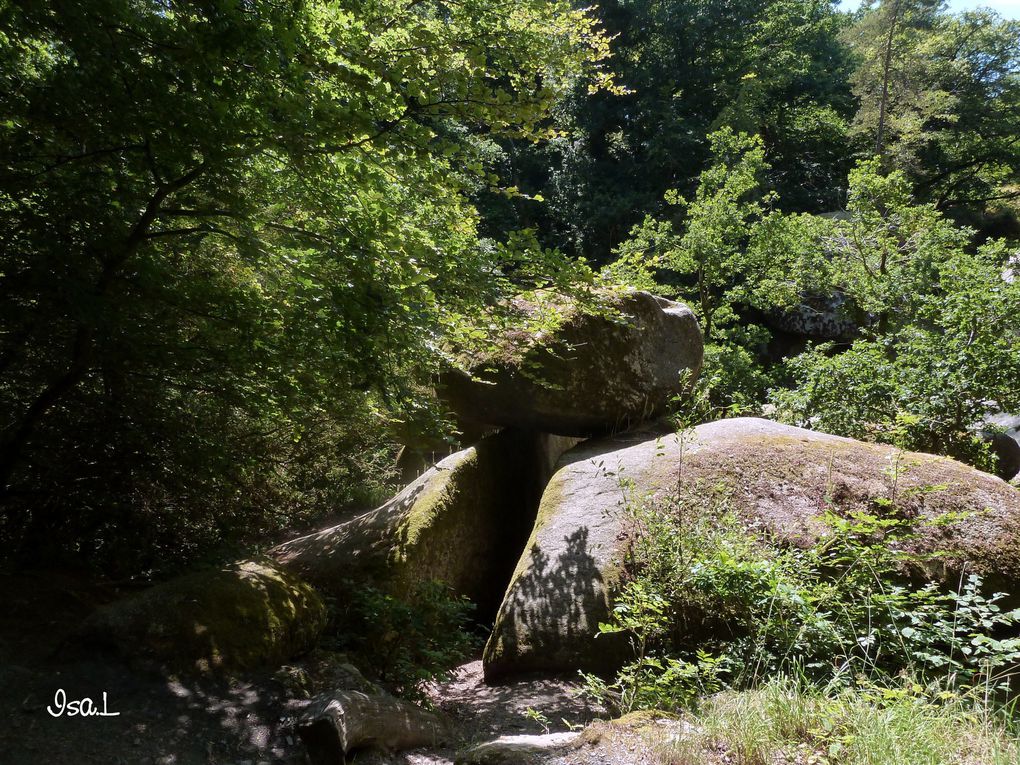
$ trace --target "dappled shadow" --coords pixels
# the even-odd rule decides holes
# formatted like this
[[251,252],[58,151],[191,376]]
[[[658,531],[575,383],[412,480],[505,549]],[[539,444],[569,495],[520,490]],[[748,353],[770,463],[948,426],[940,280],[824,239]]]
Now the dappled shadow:
[[443,711],[449,714],[463,726],[463,738],[481,740],[497,735],[520,733],[543,733],[543,724],[527,714],[529,708],[544,715],[553,730],[564,730],[573,725],[583,724],[606,713],[605,708],[579,694],[580,686],[576,674],[559,678],[544,676],[523,676],[501,685],[486,685],[483,678],[481,661],[474,661],[457,668],[449,680],[430,686],[428,694],[430,701]]
[[270,550],[270,555],[282,564],[316,581],[347,575],[362,570],[384,567],[389,556],[393,530],[402,518],[406,517],[426,488],[444,468],[437,466],[425,472],[381,506],[342,523],[284,542]]
[[[272,670],[252,670],[240,677],[182,676],[169,679],[153,665],[126,661],[78,641],[74,632],[95,602],[114,594],[85,583],[35,574],[29,578],[0,576],[0,589],[14,619],[0,621],[0,712],[6,723],[0,727],[0,761],[28,765],[134,765],[145,762],[155,765],[206,765],[210,762],[268,761],[294,765],[305,762],[301,745],[288,728],[290,721],[279,713],[293,692]],[[68,701],[90,698],[100,710],[106,693],[106,711],[120,714],[106,717],[52,716],[46,709],[58,710],[54,694],[62,688]],[[23,591],[24,600],[34,602],[33,608],[19,606],[18,593],[7,592],[6,585],[21,586],[30,581],[33,589]]]
[[557,671],[569,667],[599,670],[617,665],[620,657],[620,645],[610,636],[597,636],[599,623],[608,616],[608,597],[607,586],[599,565],[590,548],[590,532],[588,526],[581,526],[559,540],[537,543],[530,549],[525,570],[515,581],[502,608],[494,630],[495,652],[487,670],[488,679],[497,678],[507,672],[550,670]]

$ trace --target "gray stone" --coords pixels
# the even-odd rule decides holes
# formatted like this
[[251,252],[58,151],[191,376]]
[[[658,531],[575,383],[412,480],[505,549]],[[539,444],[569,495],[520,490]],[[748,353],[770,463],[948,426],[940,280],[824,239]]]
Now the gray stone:
[[[634,292],[616,300],[619,318],[587,313],[565,305],[560,308],[566,319],[548,338],[522,337],[513,339],[514,350],[501,356],[492,355],[463,359],[467,371],[453,371],[443,378],[439,393],[463,421],[527,428],[545,432],[584,437],[621,431],[663,414],[672,398],[681,394],[701,369],[704,343],[695,317],[688,307],[645,292]],[[521,310],[536,310],[525,303]]]
[[368,748],[390,752],[436,745],[445,741],[449,735],[448,726],[442,718],[411,703],[394,697],[384,692],[372,693],[350,690],[339,690],[319,696],[310,701],[300,716],[295,727],[306,747],[312,765],[342,765],[350,752]]
[[278,545],[269,552],[283,567],[296,571],[326,591],[337,592],[349,578],[368,578],[397,596],[411,596],[417,585],[434,580],[442,581],[477,604],[480,618],[492,618],[519,553],[530,532],[542,491],[559,455],[577,443],[578,439],[506,429],[442,460],[382,506],[352,520]]
[[765,313],[765,323],[771,328],[807,339],[819,341],[844,340],[853,338],[859,332],[859,323],[851,312],[847,299],[842,293],[837,292],[831,295],[803,299],[800,305],[788,310],[773,310]]
[[997,474],[1005,480],[1010,480],[1020,474],[1020,416],[1000,412],[987,417],[982,430],[982,435],[990,442],[990,446],[998,461]]
[[539,735],[507,735],[472,747],[458,755],[456,765],[519,765],[530,762],[541,756],[550,754],[573,745],[579,740],[580,734],[571,732],[562,732]]
[[[507,591],[483,656],[486,679],[530,671],[610,670],[622,660],[626,646],[597,633],[598,624],[607,620],[634,530],[625,511],[628,502],[661,500],[677,494],[678,487],[695,502],[686,512],[706,511],[712,491],[726,491],[733,511],[750,532],[790,544],[808,545],[827,531],[822,519],[830,496],[841,510],[875,512],[876,499],[890,497],[894,486],[890,471],[895,469],[896,504],[906,517],[917,518],[915,547],[919,551],[947,551],[941,569],[915,572],[920,578],[949,579],[965,561],[969,570],[982,572],[989,587],[1014,593],[1020,583],[1020,493],[1001,480],[945,457],[899,452],[888,446],[865,443],[753,418],[738,418],[700,425],[681,445],[675,434],[636,433],[585,443],[565,454],[545,491],[534,530]],[[947,512],[974,514],[942,526],[921,523]]]

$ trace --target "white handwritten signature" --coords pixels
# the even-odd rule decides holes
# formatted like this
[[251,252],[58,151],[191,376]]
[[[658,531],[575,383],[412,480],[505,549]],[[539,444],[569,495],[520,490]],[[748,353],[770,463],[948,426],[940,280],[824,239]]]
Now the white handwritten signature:
[[54,698],[54,707],[46,706],[47,712],[54,717],[60,717],[66,714],[69,717],[80,716],[84,717],[97,716],[119,716],[120,712],[108,712],[107,692],[102,692],[102,703],[101,707],[88,697],[78,700],[72,700],[68,701],[66,692],[62,689],[57,689]]

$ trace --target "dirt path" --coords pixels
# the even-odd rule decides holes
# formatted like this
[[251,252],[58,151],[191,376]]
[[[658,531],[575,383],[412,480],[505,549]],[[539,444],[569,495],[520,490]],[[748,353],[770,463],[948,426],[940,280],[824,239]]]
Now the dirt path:
[[[597,721],[607,716],[605,709],[590,702],[579,694],[580,683],[571,679],[530,678],[499,686],[488,686],[483,682],[481,661],[473,661],[458,668],[450,680],[433,685],[429,690],[429,700],[450,717],[460,735],[454,746],[438,750],[409,752],[388,756],[376,753],[354,761],[374,765],[453,765],[461,754],[475,746],[501,737],[576,732],[576,743],[542,755],[518,755],[511,759],[493,759],[493,763],[516,765],[655,765],[657,761],[647,738],[639,733]],[[545,720],[541,723],[527,714],[530,709],[540,713]],[[594,721],[595,725],[580,731]]]

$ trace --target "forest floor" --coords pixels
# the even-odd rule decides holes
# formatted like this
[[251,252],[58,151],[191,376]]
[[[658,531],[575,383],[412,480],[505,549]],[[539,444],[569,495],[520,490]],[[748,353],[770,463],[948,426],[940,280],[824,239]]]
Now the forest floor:
[[[302,744],[293,731],[293,689],[286,670],[246,674],[241,678],[169,678],[152,670],[130,666],[113,657],[92,654],[72,641],[73,630],[95,607],[119,595],[111,588],[87,583],[72,574],[0,574],[0,599],[6,613],[0,626],[0,765],[294,765],[307,762]],[[449,765],[466,748],[498,737],[577,730],[606,713],[580,696],[576,679],[524,679],[508,685],[489,686],[484,683],[480,659],[457,668],[449,679],[429,686],[427,699],[450,718],[456,735],[448,748],[387,755],[377,753],[351,758],[350,762],[402,765]],[[640,739],[623,733],[593,737],[590,744],[516,762],[539,762],[551,765],[634,765],[650,761]],[[101,709],[104,692],[107,711],[117,716],[54,716],[57,690],[63,690],[68,701],[90,698]],[[542,722],[527,715],[529,709],[541,714]]]

